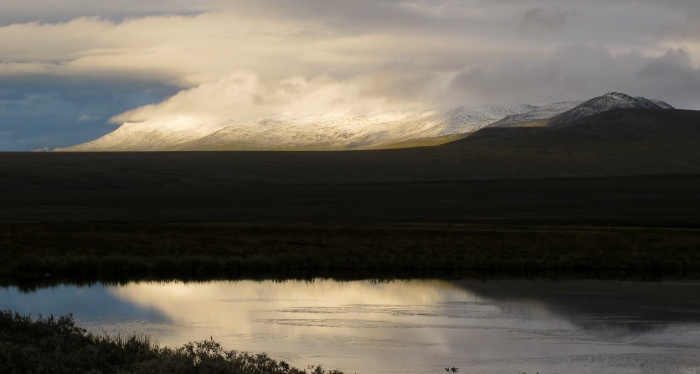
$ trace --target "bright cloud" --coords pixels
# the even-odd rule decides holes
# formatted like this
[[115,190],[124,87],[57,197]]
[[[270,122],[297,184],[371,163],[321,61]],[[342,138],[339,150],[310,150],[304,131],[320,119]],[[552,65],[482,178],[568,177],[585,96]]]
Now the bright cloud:
[[[283,113],[301,113],[314,114],[330,112],[349,112],[372,113],[391,110],[404,110],[425,106],[430,99],[427,95],[439,81],[431,76],[412,75],[409,79],[399,68],[396,72],[388,71],[358,76],[343,80],[326,76],[318,76],[308,79],[302,76],[296,76],[265,84],[261,82],[258,75],[249,71],[240,71],[216,81],[185,90],[159,104],[145,106],[113,117],[111,121],[117,123],[156,120],[160,122],[185,118],[196,119],[200,121],[214,121],[227,119],[243,121]],[[408,92],[395,92],[404,87]]]
[[184,115],[242,118],[275,114],[280,111],[307,111],[340,108],[368,111],[397,108],[509,102],[539,103],[554,100],[581,100],[613,90],[662,99],[678,106],[700,109],[700,92],[693,87],[700,78],[700,40],[697,35],[700,8],[695,0],[652,1],[648,0],[603,1],[575,0],[564,2],[549,0],[331,0],[133,1],[100,3],[81,0],[46,2],[9,0],[0,17],[0,84],[11,84],[18,89],[39,79],[109,85],[126,82],[142,82],[133,88],[135,94],[152,86],[176,88],[182,92],[157,104],[133,109],[123,114],[111,113],[118,120],[146,120]]

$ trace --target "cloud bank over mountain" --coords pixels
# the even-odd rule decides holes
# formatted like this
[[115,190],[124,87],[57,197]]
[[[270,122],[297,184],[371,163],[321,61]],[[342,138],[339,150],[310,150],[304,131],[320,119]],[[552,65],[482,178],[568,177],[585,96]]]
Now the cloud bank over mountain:
[[[501,103],[545,103],[567,100],[582,100],[613,90],[666,100],[681,108],[700,109],[700,39],[696,32],[700,9],[693,0],[659,2],[648,0],[602,1],[486,0],[335,0],[133,1],[100,3],[72,0],[54,3],[9,0],[0,16],[0,88],[0,147],[6,148],[52,124],[36,124],[49,118],[72,118],[52,138],[66,146],[85,140],[74,138],[83,131],[111,131],[103,122],[110,117],[116,122],[153,121],[185,117],[249,119],[289,112],[326,112],[331,109],[369,112]],[[7,119],[12,110],[31,101],[45,116]],[[102,102],[96,102],[94,91],[100,92]],[[83,91],[83,100],[70,96]],[[80,118],[102,119],[79,122]]]

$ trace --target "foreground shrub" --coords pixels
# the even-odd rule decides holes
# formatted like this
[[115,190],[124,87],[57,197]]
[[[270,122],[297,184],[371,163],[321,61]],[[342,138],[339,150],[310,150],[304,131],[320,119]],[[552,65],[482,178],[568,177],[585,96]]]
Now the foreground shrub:
[[6,311],[0,311],[0,373],[9,374],[29,373],[36,374],[70,374],[75,373],[108,374],[150,373],[197,374],[343,374],[339,371],[327,371],[320,367],[311,367],[307,370],[297,369],[282,361],[276,361],[266,355],[224,350],[220,344],[212,340],[189,343],[179,348],[161,348],[146,337],[133,336],[125,337],[96,336],[75,325],[72,316],[40,318],[35,319]]

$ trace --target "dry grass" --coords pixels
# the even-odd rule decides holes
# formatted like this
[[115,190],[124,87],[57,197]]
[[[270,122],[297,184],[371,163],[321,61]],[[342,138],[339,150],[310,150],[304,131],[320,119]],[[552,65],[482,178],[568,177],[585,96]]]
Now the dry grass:
[[700,269],[700,230],[599,228],[579,227],[424,224],[160,224],[55,223],[51,224],[5,224],[0,242],[0,272],[7,281],[22,279],[43,279],[47,273],[56,278],[94,279],[151,278],[236,278],[250,276],[295,277],[351,277],[360,275],[374,277],[411,276],[458,276],[475,271],[516,275],[537,272],[575,273],[585,277],[603,271],[658,274],[672,277],[698,273]]

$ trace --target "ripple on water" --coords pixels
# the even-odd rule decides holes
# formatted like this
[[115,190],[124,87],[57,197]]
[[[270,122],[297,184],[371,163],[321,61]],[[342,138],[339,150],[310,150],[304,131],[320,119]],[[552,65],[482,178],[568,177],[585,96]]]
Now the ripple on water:
[[524,373],[526,368],[533,368],[526,372],[535,371],[541,374],[552,373],[582,374],[587,373],[645,374],[681,373],[688,374],[700,374],[700,357],[693,354],[678,356],[672,356],[661,354],[651,354],[647,353],[641,354],[630,353],[628,354],[600,354],[561,356],[561,357],[501,359],[495,360],[460,360],[459,365],[470,368],[469,373]]

